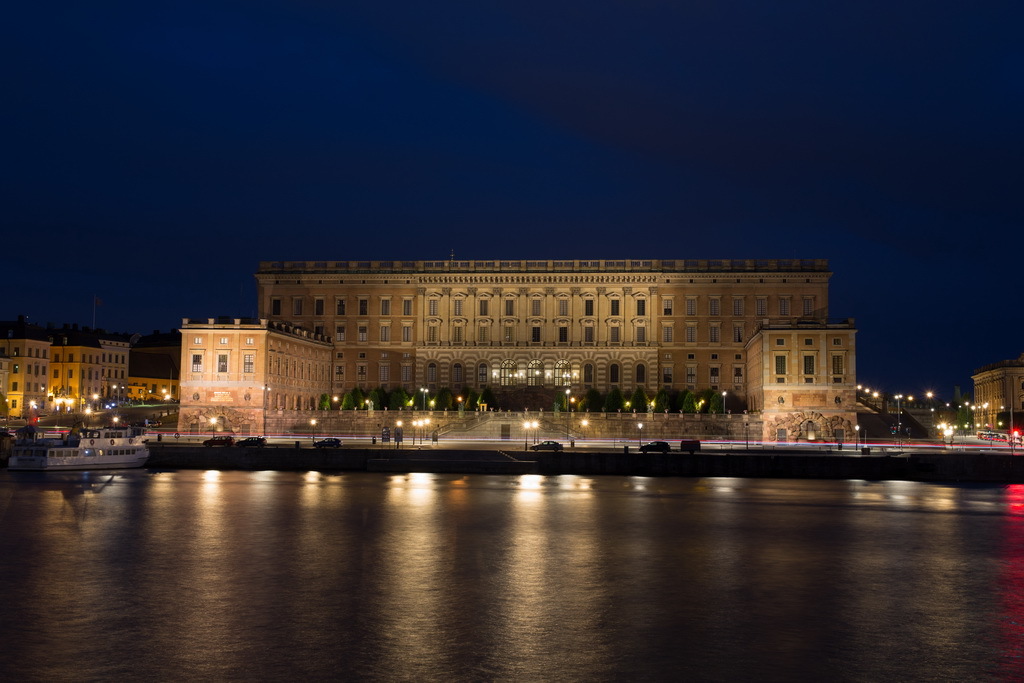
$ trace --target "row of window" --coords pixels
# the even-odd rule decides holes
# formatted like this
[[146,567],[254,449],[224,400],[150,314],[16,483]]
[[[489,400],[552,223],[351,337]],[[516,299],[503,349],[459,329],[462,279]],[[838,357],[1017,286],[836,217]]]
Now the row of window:
[[[816,356],[812,355],[806,355],[802,357],[803,375],[812,375],[816,374]],[[833,355],[831,358],[831,374],[836,375],[840,375],[844,374],[845,360],[843,355]],[[774,359],[775,369],[775,375],[784,375],[787,373],[788,359],[786,355],[776,355]]]
[[[80,369],[81,376],[84,380],[86,378],[90,380],[94,379],[94,368],[90,367],[84,369]],[[95,379],[107,378],[107,368],[100,368],[95,370]],[[125,374],[125,370],[115,370],[110,373],[109,377],[113,378],[117,378],[120,373],[120,379],[124,378]],[[60,379],[60,368],[53,368],[53,379]],[[70,379],[74,377],[74,368],[67,368],[67,377]]]
[[[467,339],[466,326],[455,325],[449,328],[449,341],[456,343],[471,341],[485,344],[492,342],[492,325],[477,325],[475,340]],[[570,342],[569,326],[559,326],[554,329],[553,339],[544,339],[544,326],[531,326],[528,333],[530,343],[540,343],[547,341]],[[514,325],[505,325],[500,328],[499,342],[510,343],[518,341],[516,331],[518,327]],[[622,339],[622,326],[610,325],[605,327],[607,333],[604,339],[611,343],[620,343]],[[597,327],[586,324],[582,329],[582,343],[595,344]],[[393,340],[392,325],[386,324],[378,327],[377,341],[388,342]],[[441,326],[429,324],[426,328],[426,342],[431,343],[439,342]],[[690,344],[698,341],[698,325],[686,324],[684,340]],[[711,325],[708,329],[708,342],[717,343],[722,341],[722,329],[720,325]],[[675,341],[674,327],[670,325],[661,326],[661,343],[671,343]],[[338,342],[348,341],[348,325],[335,325],[334,340]],[[648,343],[647,327],[641,325],[634,328],[634,341],[638,343]],[[731,341],[737,343],[745,342],[745,330],[743,325],[733,325]],[[369,325],[357,325],[355,341],[369,342]],[[413,342],[413,325],[402,325],[400,341]],[[317,328],[321,334],[323,328]]]
[[[707,314],[711,316],[722,316],[722,297],[712,295],[707,301]],[[792,297],[782,296],[777,299],[777,311],[779,316],[791,316]],[[540,317],[545,299],[539,296],[528,300],[529,315]],[[291,315],[304,316],[305,297],[297,296],[291,299]],[[768,296],[755,298],[755,316],[768,316]],[[745,297],[732,297],[732,316],[745,316]],[[518,298],[501,299],[504,316],[515,316]],[[392,315],[392,299],[381,297],[378,301],[378,314],[384,316]],[[363,316],[369,315],[370,301],[368,297],[357,298],[355,314]],[[685,297],[685,316],[697,316],[698,297]],[[815,312],[815,297],[802,297],[802,315],[809,316]],[[454,297],[451,301],[453,316],[464,316],[466,300]],[[477,304],[478,316],[491,316],[491,299],[478,299]],[[570,299],[564,297],[555,299],[559,316],[569,316]],[[427,315],[434,317],[439,316],[440,298],[428,298],[427,303]],[[608,302],[610,316],[621,316],[622,300],[612,297]],[[636,316],[647,316],[647,299],[635,299],[634,312]],[[662,298],[662,315],[669,316],[674,315],[674,298]],[[314,298],[312,314],[318,316],[325,315],[325,298]],[[402,316],[413,316],[413,298],[402,298],[401,302]],[[335,315],[348,315],[347,299],[339,298],[335,300]],[[281,298],[271,298],[270,314],[274,316],[283,315]],[[595,298],[585,298],[583,316],[595,316]]]
[[[101,358],[100,363],[108,363],[108,353],[103,353],[96,356],[92,354],[85,355],[83,352],[81,362],[84,363],[95,363],[97,357]],[[125,363],[125,356],[122,354],[115,354],[111,353],[109,356],[109,362],[122,364]],[[75,363],[75,353],[68,352],[65,363]],[[61,353],[54,353],[51,363],[61,363]]]

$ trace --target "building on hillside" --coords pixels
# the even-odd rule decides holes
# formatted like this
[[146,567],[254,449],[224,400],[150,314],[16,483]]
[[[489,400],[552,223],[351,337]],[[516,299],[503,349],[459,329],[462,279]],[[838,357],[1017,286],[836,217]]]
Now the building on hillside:
[[41,412],[62,411],[77,411],[97,404],[104,399],[121,400],[124,396],[130,338],[125,335],[66,324],[59,328],[52,325],[44,327],[30,323],[23,315],[14,321],[0,322],[0,354],[6,353],[11,358],[10,373],[4,388],[11,417],[32,418]]
[[[826,260],[593,260],[449,261],[338,261],[262,262],[257,273],[259,316],[328,337],[333,343],[332,368],[325,392],[336,395],[356,387],[435,391],[443,387],[506,390],[529,387],[578,392],[645,389],[651,395],[660,389],[725,392],[734,409],[753,408],[774,415],[770,438],[790,438],[811,432],[831,436],[833,429],[849,429],[854,421],[855,331],[852,320],[833,321],[828,318],[828,265]],[[786,373],[776,373],[780,355],[786,358]],[[813,339],[813,349],[799,350],[806,339]],[[772,347],[782,337],[784,349]]]
[[0,415],[7,419],[10,415],[10,403],[7,395],[7,391],[9,386],[10,364],[10,359],[4,350],[0,350]]
[[1019,358],[991,363],[976,370],[972,377],[974,385],[974,417],[977,427],[998,430],[1008,430],[1012,424],[1018,430],[1024,423],[1024,353]]
[[0,345],[3,353],[11,359],[7,385],[4,390],[8,400],[10,416],[16,418],[33,418],[45,407],[48,394],[49,355],[50,347],[49,336],[44,328],[28,322],[24,316],[19,316],[17,320],[0,322]]
[[264,433],[268,413],[314,409],[329,389],[332,345],[328,338],[283,322],[244,318],[210,318],[204,320],[184,319],[182,325],[179,430],[188,432],[229,431],[237,433]]

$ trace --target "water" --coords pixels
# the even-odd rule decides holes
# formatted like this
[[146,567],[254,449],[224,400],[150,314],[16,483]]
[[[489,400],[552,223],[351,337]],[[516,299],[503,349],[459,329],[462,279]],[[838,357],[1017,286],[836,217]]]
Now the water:
[[1024,487],[948,486],[893,482],[577,477],[129,471],[114,474],[0,472],[1,673],[6,680],[321,680],[426,681],[799,680],[1015,680],[1024,667]]

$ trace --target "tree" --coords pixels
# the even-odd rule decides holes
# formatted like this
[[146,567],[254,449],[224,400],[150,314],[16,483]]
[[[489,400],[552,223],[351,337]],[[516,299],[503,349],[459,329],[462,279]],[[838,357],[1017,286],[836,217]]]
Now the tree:
[[352,395],[350,392],[344,394],[342,398],[341,403],[340,410],[346,410],[353,409],[355,406]]
[[392,410],[399,410],[408,405],[409,397],[403,388],[397,387],[388,394],[388,407]]
[[479,402],[487,405],[490,410],[498,407],[494,393],[489,386],[485,386],[481,393]]
[[321,410],[330,410],[331,399],[329,395],[324,393],[319,396],[318,409]]
[[709,413],[717,413],[719,414],[724,412],[724,406],[723,397],[721,393],[715,390],[710,396],[708,401]]
[[365,407],[364,400],[365,402],[365,397],[362,391],[359,387],[355,387],[349,394],[352,404],[353,409],[359,410]]
[[470,411],[476,410],[479,399],[479,394],[474,390],[470,388],[466,388],[463,396],[464,400],[465,410]]
[[439,390],[434,400],[434,408],[438,410],[445,410],[453,408],[454,398],[453,393],[450,388],[444,387]]
[[671,398],[667,388],[661,388],[656,395],[654,400],[655,406],[655,410],[664,411],[671,409]]
[[696,397],[692,392],[686,391],[681,405],[681,412],[691,414],[698,412],[697,401]]
[[683,389],[676,394],[673,399],[673,409],[679,412],[684,412],[684,405],[686,401],[686,397],[692,393],[689,390]]
[[382,387],[378,387],[371,391],[368,398],[372,402],[374,409],[383,409],[387,404],[387,391]]
[[623,396],[618,387],[613,387],[611,391],[607,394],[605,401],[604,408],[606,412],[614,412],[622,409],[624,402]]
[[582,402],[580,408],[588,412],[592,411],[596,412],[599,411],[603,404],[603,397],[601,393],[594,388],[590,388],[586,393]]
[[634,410],[638,412],[647,412],[649,401],[646,390],[641,386],[637,386],[634,390],[630,398],[630,402]]

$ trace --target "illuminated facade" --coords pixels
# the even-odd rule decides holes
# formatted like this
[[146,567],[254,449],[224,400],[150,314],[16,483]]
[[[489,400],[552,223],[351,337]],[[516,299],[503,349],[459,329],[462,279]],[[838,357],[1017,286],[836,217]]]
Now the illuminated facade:
[[192,432],[225,431],[244,433],[264,433],[267,416],[286,411],[312,410],[329,387],[332,344],[324,337],[286,323],[244,318],[212,318],[204,320],[184,319],[182,325],[179,430]]
[[1019,429],[1024,422],[1024,353],[1016,359],[1006,360],[990,364],[976,370],[972,377],[974,384],[974,419],[979,426],[995,429],[1008,430],[1011,419],[1015,428]]
[[[789,434],[804,432],[807,421],[847,430],[854,418],[855,354],[853,321],[828,319],[828,266],[825,260],[685,260],[451,261],[336,261],[262,262],[256,275],[260,316],[328,337],[333,345],[328,392],[337,395],[353,388],[402,387],[406,390],[492,386],[496,390],[530,387],[574,391],[644,388],[651,395],[660,389],[728,391],[733,406],[771,413]],[[772,346],[785,336],[783,347]]]

